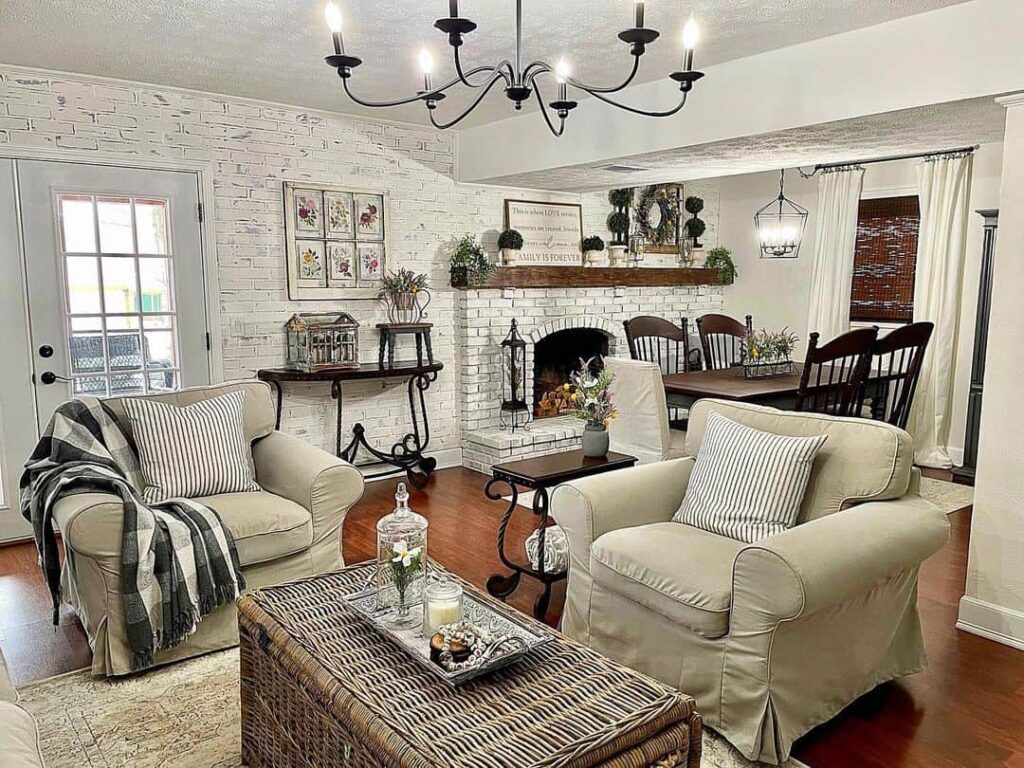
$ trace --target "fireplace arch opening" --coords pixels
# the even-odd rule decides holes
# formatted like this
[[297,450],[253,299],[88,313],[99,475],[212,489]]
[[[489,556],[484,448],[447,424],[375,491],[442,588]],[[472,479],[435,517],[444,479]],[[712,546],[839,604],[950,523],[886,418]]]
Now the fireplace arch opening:
[[603,357],[609,353],[611,338],[607,333],[599,329],[578,327],[556,331],[537,341],[534,346],[533,383],[533,413],[535,419],[552,417],[565,414],[569,409],[568,393],[564,391],[564,384],[568,382],[570,373],[579,367],[581,358],[585,361],[595,357]]

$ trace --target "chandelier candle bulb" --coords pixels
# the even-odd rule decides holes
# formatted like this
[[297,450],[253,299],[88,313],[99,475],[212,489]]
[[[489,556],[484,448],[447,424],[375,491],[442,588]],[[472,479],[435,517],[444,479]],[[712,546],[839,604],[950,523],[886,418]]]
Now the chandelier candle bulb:
[[459,17],[459,13],[458,0],[449,0],[449,13],[450,17],[454,19]]
[[635,0],[634,5],[634,27],[638,29],[644,29],[645,13],[645,5],[644,0]]
[[567,100],[567,80],[571,73],[571,69],[568,63],[565,59],[560,59],[556,67],[556,78],[558,85],[557,96],[558,100],[563,102]]
[[337,4],[333,2],[329,2],[326,6],[325,11],[325,16],[326,22],[332,34],[335,54],[344,54],[344,44],[342,35],[343,23],[341,11]]
[[691,16],[684,27],[682,38],[684,49],[683,71],[687,72],[692,71],[694,54],[694,50],[699,39],[699,28],[693,16]]
[[419,53],[419,65],[424,77],[424,90],[429,92],[432,88],[431,77],[433,66],[433,60],[429,51],[424,46]]

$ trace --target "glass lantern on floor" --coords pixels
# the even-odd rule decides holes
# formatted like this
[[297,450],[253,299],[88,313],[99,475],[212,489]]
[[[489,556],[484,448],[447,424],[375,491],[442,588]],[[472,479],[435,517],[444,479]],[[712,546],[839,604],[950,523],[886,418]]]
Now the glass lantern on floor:
[[421,608],[427,568],[427,538],[428,522],[424,517],[411,510],[408,505],[409,494],[404,483],[399,483],[395,494],[396,504],[394,511],[380,519],[376,525],[378,558],[377,567],[378,602],[389,611],[385,621],[397,629],[405,629],[417,626],[422,622],[423,614]]
[[502,361],[502,400],[499,413],[501,429],[509,428],[512,433],[519,429],[527,429],[530,418],[529,408],[525,399],[526,385],[526,343],[519,334],[516,320],[512,319],[510,331],[500,345]]

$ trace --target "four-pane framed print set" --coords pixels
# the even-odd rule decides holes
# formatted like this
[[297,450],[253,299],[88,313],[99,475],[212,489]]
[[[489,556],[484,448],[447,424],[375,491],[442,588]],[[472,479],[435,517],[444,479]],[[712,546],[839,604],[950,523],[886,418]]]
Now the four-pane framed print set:
[[284,182],[284,190],[287,254],[288,295],[290,300],[349,298],[376,298],[384,272],[387,246],[386,195],[382,192],[352,189],[318,184]]

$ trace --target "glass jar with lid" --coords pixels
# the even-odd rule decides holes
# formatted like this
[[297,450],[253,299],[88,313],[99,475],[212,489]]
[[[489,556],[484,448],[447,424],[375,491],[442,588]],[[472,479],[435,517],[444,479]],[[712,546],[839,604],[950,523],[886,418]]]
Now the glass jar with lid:
[[387,621],[396,628],[411,628],[422,622],[422,613],[417,609],[423,598],[427,561],[427,536],[428,522],[423,516],[411,510],[408,505],[409,494],[404,483],[399,483],[395,494],[396,506],[392,512],[379,520],[376,527],[378,559],[377,566],[377,579],[378,599],[382,606],[388,609]]
[[443,578],[429,581],[425,588],[423,604],[423,635],[429,638],[436,634],[442,625],[458,623],[461,619],[463,596],[463,587],[457,582],[447,578]]

